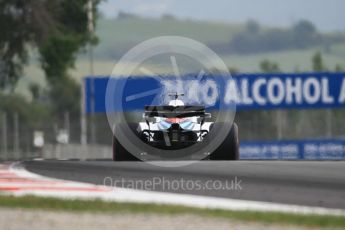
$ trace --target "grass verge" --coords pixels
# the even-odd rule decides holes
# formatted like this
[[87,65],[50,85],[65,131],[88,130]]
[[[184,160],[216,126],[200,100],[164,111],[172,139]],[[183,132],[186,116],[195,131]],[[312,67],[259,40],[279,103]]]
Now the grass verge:
[[127,203],[107,202],[99,200],[88,201],[78,200],[63,200],[55,198],[47,198],[31,196],[17,197],[12,196],[0,195],[0,207],[15,208],[36,209],[58,211],[83,212],[110,213],[150,213],[171,215],[184,214],[194,214],[203,216],[227,218],[242,221],[286,224],[301,225],[315,227],[338,227],[345,228],[345,217],[310,215],[302,215],[279,213],[268,213],[248,211],[236,211],[204,209],[170,205],[142,204]]

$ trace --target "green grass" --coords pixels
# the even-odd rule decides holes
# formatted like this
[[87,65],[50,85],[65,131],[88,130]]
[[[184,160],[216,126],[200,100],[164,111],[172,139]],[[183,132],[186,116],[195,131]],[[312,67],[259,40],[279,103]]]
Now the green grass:
[[4,196],[0,196],[0,207],[34,209],[79,212],[116,213],[149,213],[170,215],[185,214],[194,214],[204,216],[225,218],[249,222],[256,222],[282,224],[286,224],[301,225],[313,227],[334,227],[345,228],[345,217],[325,216],[288,214],[278,213],[272,213],[235,211],[217,210],[203,209],[169,205],[141,204],[106,202],[98,200],[91,201],[73,200],[62,200],[54,198],[43,198],[31,196],[22,197]]
[[[345,58],[345,44],[339,44],[331,46],[330,51],[332,54],[341,58],[344,60]],[[345,64],[344,62],[343,64]]]
[[162,20],[143,18],[141,19],[124,19],[118,20],[114,19],[100,20],[97,25],[97,33],[100,38],[100,42],[108,45],[115,44],[136,43],[153,37],[169,35],[184,36],[192,38],[205,43],[223,43],[229,41],[233,35],[244,29],[243,24],[209,22],[186,20]]
[[242,55],[233,55],[222,57],[224,61],[228,66],[237,68],[243,72],[256,72],[260,71],[259,65],[261,61],[266,59],[277,63],[283,72],[308,72],[312,71],[312,57],[317,51],[321,51],[325,66],[331,70],[332,72],[337,64],[338,64],[345,68],[345,44],[344,46],[344,50],[342,50],[343,46],[341,45],[335,45],[330,52],[323,52],[321,48],[315,48],[303,50],[289,50],[277,52],[270,52],[258,54]]

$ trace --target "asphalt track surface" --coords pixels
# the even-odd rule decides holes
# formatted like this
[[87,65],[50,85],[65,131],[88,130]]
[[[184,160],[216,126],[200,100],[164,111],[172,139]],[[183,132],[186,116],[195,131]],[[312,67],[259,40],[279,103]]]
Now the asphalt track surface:
[[234,162],[218,161],[202,161],[183,167],[161,167],[143,162],[122,162],[102,161],[52,161],[26,161],[21,164],[29,171],[49,177],[84,182],[102,185],[104,184],[132,188],[167,192],[192,194],[246,200],[261,201],[279,203],[345,209],[345,162],[335,161],[328,162],[296,161],[238,161]]

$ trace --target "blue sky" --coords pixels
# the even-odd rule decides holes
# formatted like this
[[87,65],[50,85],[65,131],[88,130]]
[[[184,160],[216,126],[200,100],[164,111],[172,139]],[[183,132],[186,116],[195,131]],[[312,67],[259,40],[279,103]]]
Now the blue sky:
[[101,12],[108,17],[115,17],[119,11],[129,12],[148,17],[159,17],[163,14],[172,14],[179,18],[183,18],[230,22],[243,22],[249,19],[254,19],[265,25],[280,26],[288,26],[301,19],[306,19],[314,23],[320,30],[329,31],[337,30],[340,31],[345,31],[345,0],[205,0],[114,0],[107,0],[100,5]]

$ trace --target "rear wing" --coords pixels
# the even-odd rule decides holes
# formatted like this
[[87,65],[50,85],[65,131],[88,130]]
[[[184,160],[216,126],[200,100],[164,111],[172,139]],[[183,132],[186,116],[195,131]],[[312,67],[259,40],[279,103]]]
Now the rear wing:
[[205,113],[205,107],[203,106],[145,106],[145,117],[156,117],[177,118],[182,118],[199,116],[200,117],[208,117],[211,115],[207,113]]

